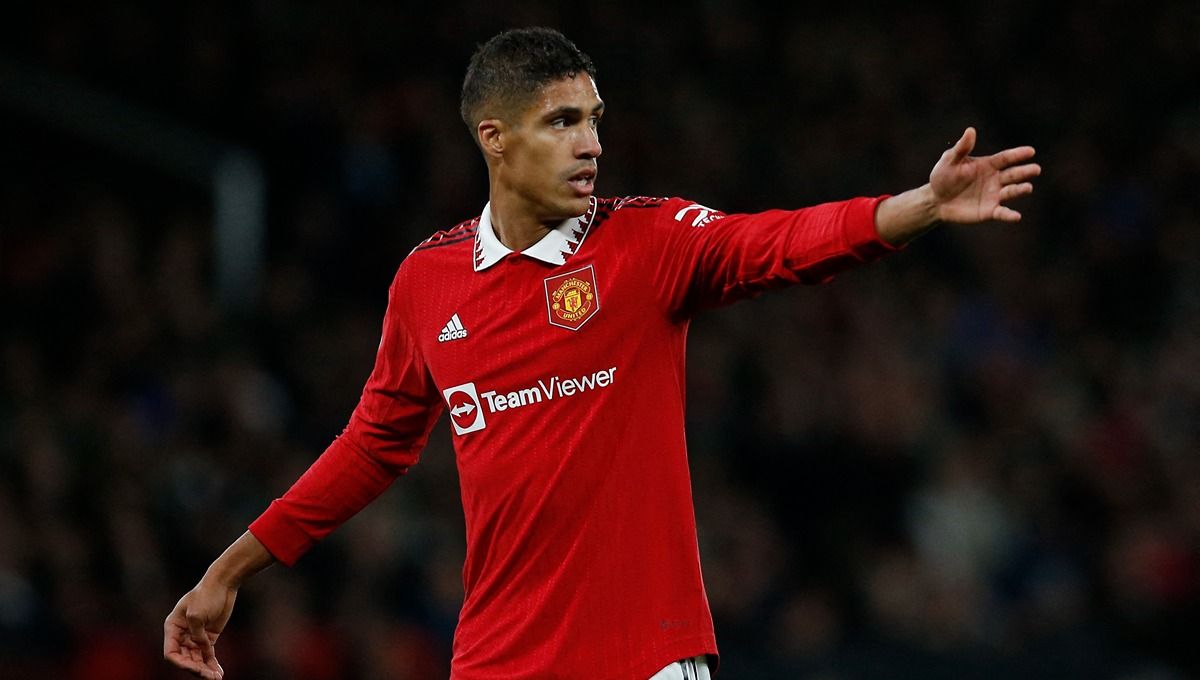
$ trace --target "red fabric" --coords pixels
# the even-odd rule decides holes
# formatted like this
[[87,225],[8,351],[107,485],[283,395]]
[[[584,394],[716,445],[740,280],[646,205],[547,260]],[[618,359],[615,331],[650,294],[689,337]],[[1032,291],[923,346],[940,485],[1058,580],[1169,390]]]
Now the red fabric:
[[[645,678],[677,659],[717,652],[700,566],[684,435],[685,339],[691,313],[789,284],[826,282],[836,272],[894,250],[875,235],[874,211],[881,198],[856,199],[800,210],[729,216],[680,199],[601,199],[593,203],[575,252],[557,267],[518,253],[476,272],[475,219],[420,245],[401,265],[393,283],[376,367],[346,430],[300,480],[250,527],[274,555],[287,564],[380,493],[415,461],[435,419],[449,399],[469,547],[463,573],[466,594],[455,638],[452,677],[456,680],[577,677],[582,673],[595,680]],[[467,336],[438,341],[455,314]]]

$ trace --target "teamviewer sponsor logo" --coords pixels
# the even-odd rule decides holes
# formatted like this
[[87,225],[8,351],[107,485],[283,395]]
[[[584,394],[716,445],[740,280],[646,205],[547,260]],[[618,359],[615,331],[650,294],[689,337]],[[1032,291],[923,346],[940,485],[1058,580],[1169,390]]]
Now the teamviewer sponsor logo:
[[615,382],[616,366],[577,377],[565,378],[557,375],[538,380],[535,384],[505,392],[490,390],[479,393],[474,382],[467,383],[446,389],[443,393],[456,433],[462,435],[484,429],[486,425],[483,412],[485,405],[489,413],[493,414],[560,399],[565,399],[607,388]]
[[445,389],[443,392],[455,431],[459,436],[484,429],[486,424],[476,388],[473,382]]
[[486,400],[491,413],[518,408],[545,401],[551,401],[558,397],[570,397],[577,394],[607,387],[613,383],[617,367],[606,369],[576,378],[563,378],[556,376],[539,380],[537,385],[502,393],[492,390],[484,392],[481,396]]

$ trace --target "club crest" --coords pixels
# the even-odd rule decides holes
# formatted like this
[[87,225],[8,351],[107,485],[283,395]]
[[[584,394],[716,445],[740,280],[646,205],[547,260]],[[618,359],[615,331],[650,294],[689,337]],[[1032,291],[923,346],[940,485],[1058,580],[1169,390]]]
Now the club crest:
[[589,266],[545,279],[546,300],[550,324],[575,331],[582,327],[599,309],[600,303],[593,266]]

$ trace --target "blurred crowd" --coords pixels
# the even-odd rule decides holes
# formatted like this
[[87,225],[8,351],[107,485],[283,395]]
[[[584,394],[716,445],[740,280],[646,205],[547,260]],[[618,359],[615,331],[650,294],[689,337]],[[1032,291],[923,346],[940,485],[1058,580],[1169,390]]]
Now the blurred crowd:
[[[735,213],[914,188],[967,124],[978,126],[981,154],[1028,142],[1045,168],[1019,224],[936,230],[889,259],[820,287],[788,290],[701,316],[692,326],[689,363],[689,440],[704,572],[727,680],[906,678],[1103,678],[1141,680],[1200,677],[1200,253],[1200,7],[1187,0],[1142,3],[1010,0],[938,10],[705,3],[512,4],[263,2],[100,3],[68,13],[51,6],[23,10],[0,28],[0,54],[246,147],[261,157],[269,183],[269,227],[262,288],[240,313],[219,306],[214,291],[211,197],[204,191],[39,120],[0,108],[0,290],[0,679],[134,680],[181,677],[161,661],[161,621],[214,557],[309,465],[344,425],[371,367],[392,272],[426,235],[477,214],[486,200],[486,170],[457,114],[458,85],[473,47],[506,26],[560,27],[596,60],[605,115],[599,193],[681,196]],[[246,586],[218,651],[230,679],[445,679],[462,584],[463,524],[448,426],[442,422],[415,470],[291,569],[273,567]]]

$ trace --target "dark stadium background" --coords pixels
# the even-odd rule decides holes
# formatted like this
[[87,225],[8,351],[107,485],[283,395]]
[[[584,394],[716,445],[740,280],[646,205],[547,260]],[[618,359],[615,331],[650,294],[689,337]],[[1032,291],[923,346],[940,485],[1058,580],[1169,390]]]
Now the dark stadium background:
[[[967,124],[979,127],[981,152],[1032,143],[1045,169],[1018,225],[945,229],[922,238],[902,254],[818,288],[793,289],[701,317],[689,340],[689,437],[705,575],[728,680],[903,678],[1097,678],[1152,680],[1200,677],[1200,76],[1200,6],[1189,0],[1148,3],[1006,0],[940,9],[822,4],[490,3],[260,2],[38,4],[5,10],[0,40],[0,678],[137,679],[181,677],[161,661],[161,620],[207,565],[340,431],[370,370],[389,280],[400,259],[424,236],[478,213],[486,198],[486,171],[457,115],[458,86],[472,48],[501,28],[539,23],[561,28],[595,59],[609,112],[603,125],[600,194],[680,195],[732,212],[791,206],[915,187]],[[442,423],[418,468],[291,570],[275,567],[246,586],[219,650],[230,679],[444,678],[461,587],[462,519],[446,423]],[[213,165],[232,158],[226,178],[264,178],[265,233],[258,265],[224,271],[215,234],[225,207],[253,218],[254,196],[214,202]]]

